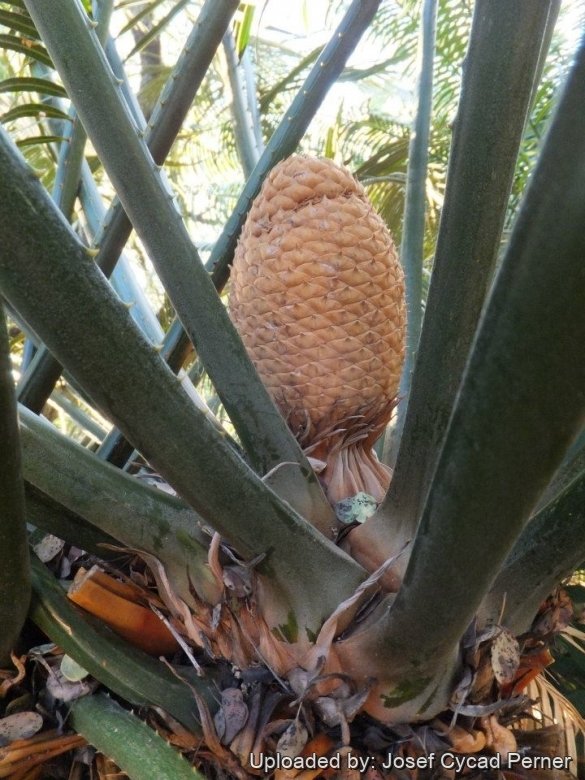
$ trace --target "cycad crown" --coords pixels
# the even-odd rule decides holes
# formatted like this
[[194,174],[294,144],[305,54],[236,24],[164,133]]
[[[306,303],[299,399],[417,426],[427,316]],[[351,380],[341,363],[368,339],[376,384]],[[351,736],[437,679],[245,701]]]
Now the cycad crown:
[[403,275],[390,233],[370,203],[361,184],[346,170],[327,160],[294,155],[278,164],[270,173],[252,207],[240,237],[233,264],[230,301],[231,315],[262,379],[301,445],[310,456],[327,464],[321,474],[332,502],[364,490],[380,500],[388,484],[389,473],[372,452],[372,446],[388,421],[395,405],[404,352],[405,316]]

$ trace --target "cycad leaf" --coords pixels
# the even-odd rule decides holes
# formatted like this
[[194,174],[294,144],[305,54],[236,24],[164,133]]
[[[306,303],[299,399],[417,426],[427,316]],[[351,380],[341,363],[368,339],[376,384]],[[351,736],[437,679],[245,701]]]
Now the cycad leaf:
[[95,695],[78,699],[71,707],[71,722],[74,728],[102,753],[112,759],[133,780],[204,780],[203,776],[175,749],[141,719],[124,709],[115,701],[103,695]]
[[170,23],[173,19],[191,0],[179,0],[173,8],[164,18],[145,33],[140,39],[127,56],[128,59],[138,52],[145,48],[151,41],[157,38]]
[[60,143],[66,139],[62,136],[41,134],[39,135],[17,140],[16,145],[21,148],[43,144],[49,144]]
[[37,40],[40,38],[30,18],[20,13],[16,13],[0,9],[0,24],[12,30],[14,30],[25,35],[28,39]]
[[[402,541],[413,538],[440,452],[468,353],[493,275],[506,214],[509,194],[547,21],[550,2],[531,6],[530,13],[519,15],[508,0],[479,0],[476,5],[449,165],[448,184],[441,219],[429,295],[394,476],[380,513],[365,532],[379,544],[384,535],[387,539],[390,525]],[[509,36],[509,44],[502,46],[503,36]]]
[[67,121],[72,121],[67,113],[55,107],[42,103],[27,103],[15,107],[0,116],[0,121],[4,123],[24,117],[36,117],[40,120],[46,118],[52,118]]
[[67,98],[67,93],[63,87],[47,79],[31,77],[15,77],[6,79],[0,82],[0,93],[5,92],[32,92],[60,97]]
[[[141,7],[140,11],[127,22],[120,31],[120,35],[122,35],[133,28],[143,19],[153,13],[156,8],[163,4],[166,0],[154,0],[149,3],[140,2]],[[130,3],[124,3],[119,7],[126,7],[130,5]]]
[[241,59],[249,41],[255,9],[255,3],[242,3],[243,11],[240,17],[235,24],[235,39],[237,58]]
[[25,55],[47,66],[52,67],[52,62],[45,48],[34,41],[13,35],[7,34],[0,34],[0,48],[11,50]]
[[559,582],[571,575],[585,557],[585,470],[581,470],[572,481],[552,497],[550,501],[537,512],[523,531],[499,573],[482,607],[485,619],[497,618],[503,602],[505,606],[503,623],[517,633],[522,633],[529,628],[541,602],[550,594]]

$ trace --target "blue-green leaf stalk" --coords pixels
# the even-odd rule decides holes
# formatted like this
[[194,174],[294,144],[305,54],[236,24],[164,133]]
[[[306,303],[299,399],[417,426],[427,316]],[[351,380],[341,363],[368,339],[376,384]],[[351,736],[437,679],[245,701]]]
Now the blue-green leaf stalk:
[[21,457],[8,336],[4,312],[0,301],[0,510],[0,627],[0,664],[5,663],[16,646],[27,613],[30,597],[30,570],[25,515],[24,492],[21,465]]
[[242,77],[242,73],[236,49],[236,44],[232,31],[227,31],[224,37],[223,44],[227,68],[227,73],[232,95],[231,109],[234,122],[234,131],[238,156],[246,179],[250,176],[259,159],[260,153],[256,140],[246,97],[246,88]]
[[287,614],[293,610],[298,624],[314,631],[338,604],[341,594],[352,592],[363,576],[363,569],[277,497],[237,455],[204,412],[197,408],[158,354],[135,326],[126,307],[121,303],[6,134],[0,131],[0,226],[5,250],[0,258],[0,291],[90,395],[98,408],[117,425],[127,438],[210,526],[222,534],[243,557],[266,556],[258,570],[266,576],[267,585],[280,591],[271,601]]
[[[585,45],[581,46],[570,74],[481,321],[441,454],[432,480],[403,584],[393,603],[387,600],[372,618],[376,623],[347,641],[354,655],[360,647],[373,659],[369,673],[390,678],[397,690],[418,679],[423,689],[416,704],[429,714],[440,710],[447,702],[437,694],[438,681],[456,670],[456,647],[567,451],[585,424],[585,363],[582,358],[585,339],[585,233],[582,228],[585,217],[585,135],[580,131],[585,121]],[[389,717],[413,716],[411,700],[403,711],[389,709]],[[563,522],[571,524],[568,513]]]
[[146,484],[106,463],[91,452],[58,432],[50,423],[21,406],[20,415],[24,475],[26,482],[69,511],[81,517],[115,539],[119,546],[142,550],[158,558],[163,564],[173,586],[180,597],[191,603],[190,583],[202,599],[214,604],[219,597],[218,585],[207,564],[207,545],[210,537],[202,531],[203,520],[179,499]]
[[398,418],[392,436],[386,434],[383,459],[394,466],[392,454],[396,447],[401,434],[421,330],[423,313],[423,269],[427,173],[432,106],[437,0],[425,0],[422,6],[422,16],[420,50],[420,69],[418,83],[418,103],[413,130],[410,137],[405,200],[404,219],[400,257],[405,276],[405,291],[408,317],[405,361],[398,395],[403,399],[398,408]]
[[[27,0],[27,8],[51,53],[56,66],[82,121],[127,213],[151,258],[180,318],[207,370],[252,462],[260,471],[265,472],[282,462],[292,461],[306,467],[306,460],[263,385],[206,272],[175,205],[173,194],[154,161],[119,92],[119,86],[79,2],[68,3],[65,7],[52,1]],[[76,47],[66,46],[69,40],[76,40]]]
[[521,0],[479,0],[475,5],[470,41],[464,67],[461,97],[454,125],[445,196],[428,299],[396,467],[390,488],[378,515],[356,532],[354,542],[361,547],[380,550],[380,562],[401,548],[415,534],[441,448],[470,347],[492,278],[500,243],[515,166],[546,32],[551,0],[526,6]]
[[[163,163],[178,132],[237,5],[237,0],[206,0],[183,50],[158,100],[148,125],[133,95],[128,91],[122,64],[111,39],[106,47],[108,57],[116,78],[121,79],[125,100],[140,130],[145,132],[145,140],[155,161],[159,165]],[[112,274],[132,228],[119,200],[115,199],[108,212],[100,214],[101,227],[92,220],[92,227],[99,250],[96,260],[97,264],[108,277]],[[26,378],[26,385],[21,388],[19,399],[34,411],[39,412],[50,395],[61,373],[61,367],[55,358],[47,354],[45,349],[42,358]],[[81,201],[90,221],[101,203],[89,168],[85,163],[82,169]]]
[[585,561],[585,472],[581,472],[573,481],[534,516],[519,538],[484,602],[480,611],[481,622],[495,622],[502,613],[502,623],[517,635],[529,629],[540,605],[553,591],[556,586],[575,571]]

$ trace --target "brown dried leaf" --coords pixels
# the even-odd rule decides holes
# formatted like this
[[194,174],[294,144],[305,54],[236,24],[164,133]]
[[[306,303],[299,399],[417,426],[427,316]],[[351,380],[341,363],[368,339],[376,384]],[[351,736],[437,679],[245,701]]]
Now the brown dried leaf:
[[98,780],[118,780],[129,776],[123,773],[111,759],[100,753],[97,753],[95,757],[94,765],[98,776]]
[[315,706],[321,718],[328,726],[333,727],[341,724],[343,716],[341,710],[340,701],[329,697],[319,697],[315,702]]
[[308,668],[316,669],[318,665],[322,665],[324,661],[328,656],[334,638],[351,623],[361,605],[379,588],[379,584],[388,570],[402,554],[408,545],[404,545],[398,554],[388,559],[362,583],[358,586],[353,594],[342,602],[338,606],[324,623],[304,665]]
[[298,667],[291,670],[287,677],[289,683],[293,691],[299,698],[303,698],[306,692],[311,685],[318,677],[318,673],[315,671],[307,671],[304,669]]
[[221,692],[221,704],[214,718],[214,722],[216,730],[222,744],[229,745],[235,737],[244,727],[248,718],[248,708],[244,701],[242,691],[238,688],[227,688]]
[[277,752],[284,756],[292,758],[299,756],[305,746],[308,738],[308,734],[307,730],[301,722],[297,719],[292,721],[280,737],[277,744]]
[[447,736],[452,746],[456,752],[468,754],[478,752],[484,748],[486,744],[486,738],[483,731],[475,730],[468,731],[460,727],[455,726],[451,732]]
[[[245,726],[230,744],[230,751],[237,756],[242,766],[247,766],[250,762],[250,754],[261,753],[263,740],[262,735],[276,705],[283,697],[283,693],[272,691],[266,694],[261,686],[254,686],[251,691],[248,700],[249,715]],[[257,752],[255,748],[255,744],[259,742]]]
[[212,612],[211,625],[211,629],[215,632],[218,628],[220,624],[221,620],[222,605],[220,601],[213,609]]
[[83,680],[75,682],[70,682],[58,668],[53,668],[47,678],[46,683],[47,690],[54,698],[65,702],[69,702],[90,694],[97,686],[97,681],[93,680]]
[[341,707],[347,721],[351,722],[358,712],[361,710],[367,699],[374,681],[369,679],[364,687],[364,688],[353,695],[341,701]]
[[11,660],[17,671],[15,675],[11,676],[13,672],[6,670],[0,670],[0,699],[4,698],[9,690],[14,686],[20,683],[25,677],[26,673],[24,663],[26,659],[26,656],[17,657],[15,653],[11,653]]
[[574,610],[572,602],[566,591],[560,589],[546,600],[539,611],[532,628],[533,633],[538,635],[545,636],[563,631],[569,624],[572,619]]
[[490,651],[489,647],[486,645],[479,650],[479,659],[476,672],[473,679],[472,688],[469,695],[469,701],[474,704],[483,702],[490,699],[490,693],[494,683],[494,674],[491,662]]
[[65,541],[51,534],[45,534],[41,540],[32,547],[37,556],[43,563],[47,563],[57,556],[62,550],[65,544]]
[[201,630],[196,621],[194,616],[186,602],[175,592],[162,563],[153,555],[137,549],[126,548],[141,556],[150,569],[156,582],[159,597],[170,612],[184,627],[187,635],[195,645],[200,647],[204,644]]
[[226,730],[226,724],[225,713],[221,707],[220,707],[215,714],[213,718],[213,721],[218,738],[223,744]]
[[218,738],[215,726],[207,705],[205,701],[189,683],[185,681],[191,689],[198,709],[205,745],[214,756],[219,760],[220,764],[228,770],[238,780],[249,780],[249,776],[229,750],[223,747]]
[[28,739],[38,732],[43,727],[43,719],[41,715],[35,712],[29,711],[12,714],[0,719],[0,746],[9,744],[14,741],[21,739]]
[[219,560],[219,555],[221,544],[221,537],[219,533],[215,532],[212,537],[208,551],[208,564],[217,581],[221,585],[223,582],[223,568]]
[[186,750],[195,750],[200,746],[201,742],[200,736],[195,734],[187,729],[178,721],[166,712],[160,707],[152,707],[159,720],[152,725],[160,732],[162,731],[161,722],[165,729],[164,736],[170,743]]
[[76,734],[68,735],[60,735],[55,731],[40,733],[28,739],[18,740],[0,751],[0,777],[15,780],[39,780],[39,778],[48,776],[43,771],[43,765],[66,752],[85,746],[87,741],[81,736]]
[[491,647],[491,662],[495,677],[499,684],[502,685],[509,683],[513,680],[520,663],[520,648],[518,643],[514,636],[507,629],[502,629],[500,633],[495,637]]
[[253,571],[248,567],[241,565],[226,565],[223,570],[223,583],[227,589],[231,591],[237,598],[245,598],[251,595],[253,591]]
[[454,710],[459,705],[465,702],[470,692],[473,682],[473,675],[472,670],[468,667],[466,667],[461,678],[457,684],[451,696],[451,706]]
[[474,717],[478,717],[490,715],[505,708],[508,712],[510,709],[519,710],[526,706],[528,699],[526,696],[519,696],[511,698],[500,699],[488,704],[470,704],[461,705],[458,709],[458,714],[463,716]]

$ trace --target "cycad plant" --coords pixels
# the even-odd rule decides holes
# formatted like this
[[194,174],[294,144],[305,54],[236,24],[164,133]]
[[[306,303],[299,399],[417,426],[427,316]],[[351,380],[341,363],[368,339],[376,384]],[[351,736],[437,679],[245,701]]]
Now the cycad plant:
[[[66,728],[76,730],[133,778],[208,776],[342,777],[530,776],[532,770],[575,772],[576,752],[526,694],[528,684],[550,661],[549,645],[571,617],[566,597],[556,587],[585,560],[582,431],[585,415],[585,101],[585,47],[577,52],[496,274],[517,155],[558,11],[558,0],[476,0],[463,74],[432,276],[421,329],[425,186],[436,2],[425,0],[422,10],[423,53],[416,130],[411,140],[402,246],[409,319],[401,397],[372,398],[368,374],[356,388],[338,379],[343,349],[317,373],[337,386],[333,428],[352,444],[379,432],[378,416],[364,434],[367,406],[398,407],[396,464],[386,497],[368,494],[358,458],[346,456],[348,475],[325,494],[312,448],[307,449],[298,404],[292,431],[278,383],[251,348],[271,391],[266,390],[221,299],[243,224],[270,171],[293,152],[357,42],[384,6],[375,0],[354,0],[268,141],[243,129],[238,137],[250,175],[204,266],[186,229],[162,166],[221,40],[239,50],[229,28],[237,0],[207,0],[146,124],[107,29],[112,3],[99,2],[93,15],[77,0],[27,0],[2,5],[3,45],[27,55],[31,69],[19,86],[38,93],[48,130],[45,141],[59,146],[52,198],[5,131],[0,134],[0,290],[14,335],[24,331],[35,356],[22,358],[17,427],[7,339],[1,335],[0,580],[3,661],[17,645],[33,583],[29,618],[56,646],[113,696],[107,699],[91,682],[71,706]],[[346,324],[343,301],[357,288],[330,273],[325,290],[312,278],[337,258],[300,241],[288,261],[284,255],[284,240],[239,247],[240,255],[257,251],[244,282],[252,291],[252,313],[235,317],[249,347],[271,313],[254,308],[254,298],[294,284],[308,314],[306,328],[287,340],[282,324],[274,327],[274,359],[302,369],[306,349],[331,344]],[[153,313],[116,292],[129,275],[108,281],[134,228],[177,314],[164,334]],[[95,452],[61,433],[39,414],[63,371],[87,415],[94,409],[115,426]],[[27,550],[26,524],[65,540],[100,568],[78,572],[68,598],[53,571]],[[294,158],[307,202],[325,246],[345,205],[328,210],[333,228],[317,209],[325,191],[305,173],[315,162]],[[349,256],[354,276],[368,280],[369,234],[351,245],[339,240],[339,274]],[[19,759],[9,746],[0,758],[0,777],[39,777],[33,758]],[[204,370],[230,420],[222,425],[193,388]],[[243,236],[270,229],[270,215],[287,209],[263,191],[257,226],[249,222]],[[123,466],[134,452],[134,464],[147,464],[172,491],[160,491]],[[101,164],[117,194],[107,210],[103,207],[92,176]],[[330,330],[311,330],[310,313],[324,311],[324,297],[337,303]],[[272,280],[263,277],[262,251],[277,260]],[[190,380],[181,370],[191,346],[196,355]],[[360,282],[364,311],[377,312]],[[144,47],[157,35],[154,27],[142,38]],[[369,231],[385,229],[371,216]],[[147,725],[128,709],[138,706]]]

